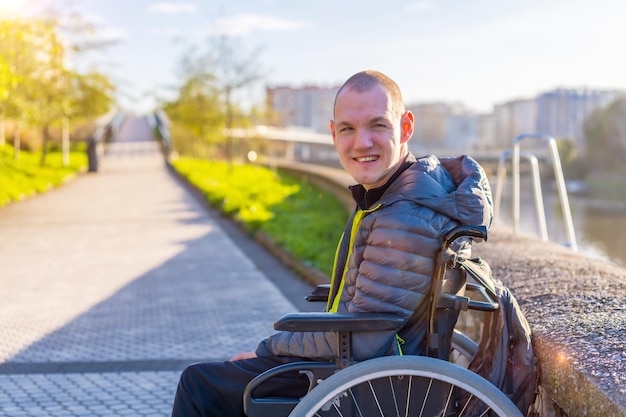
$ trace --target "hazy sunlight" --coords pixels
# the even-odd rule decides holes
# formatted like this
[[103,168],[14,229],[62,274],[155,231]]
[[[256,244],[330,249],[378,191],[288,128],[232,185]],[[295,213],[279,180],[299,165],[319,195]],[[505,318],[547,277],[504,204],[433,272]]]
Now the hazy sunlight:
[[21,9],[22,3],[23,5],[23,0],[0,0],[0,18],[11,17],[18,13]]

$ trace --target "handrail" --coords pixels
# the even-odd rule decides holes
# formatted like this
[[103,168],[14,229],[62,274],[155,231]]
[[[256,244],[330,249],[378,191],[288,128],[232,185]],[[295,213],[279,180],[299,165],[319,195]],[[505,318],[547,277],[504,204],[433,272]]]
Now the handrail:
[[162,145],[163,151],[167,158],[172,150],[171,138],[170,133],[169,127],[170,123],[168,118],[164,111],[158,110],[152,113],[151,117],[148,117],[148,121],[153,129],[155,129],[158,134],[160,140]]
[[[543,199],[541,188],[538,162],[538,158],[530,152],[520,151],[520,156],[528,160],[531,167],[532,182],[536,213],[539,225],[539,233],[543,241],[548,241],[548,236]],[[512,158],[513,150],[505,150],[500,156],[498,165],[496,189],[494,199],[494,218],[497,218],[500,208],[502,195],[507,172],[505,164],[506,160]]]
[[117,112],[112,118],[108,115],[100,119],[104,121],[88,140],[87,152],[88,160],[88,172],[97,172],[99,169],[99,160],[105,151],[105,147],[119,132],[120,127],[126,118],[126,114],[122,112]]
[[520,214],[520,167],[519,167],[521,151],[520,150],[520,143],[526,139],[538,139],[547,142],[549,149],[561,205],[567,235],[570,247],[575,252],[577,252],[577,244],[573,224],[570,207],[564,180],[561,164],[556,141],[552,136],[545,134],[520,134],[513,140],[513,209],[513,221],[514,233],[519,232]]

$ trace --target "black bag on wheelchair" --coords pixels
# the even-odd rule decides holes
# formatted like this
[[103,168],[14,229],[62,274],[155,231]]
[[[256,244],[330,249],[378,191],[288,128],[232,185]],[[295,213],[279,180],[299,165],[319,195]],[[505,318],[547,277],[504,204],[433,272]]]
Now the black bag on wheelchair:
[[502,390],[516,405],[524,415],[533,415],[530,409],[535,402],[538,380],[537,360],[533,350],[530,327],[514,296],[502,282],[493,278],[489,264],[480,258],[476,258],[460,262],[461,267],[465,269],[470,277],[485,287],[492,297],[499,305],[498,309],[486,315],[481,340],[476,354],[469,365],[469,369],[480,375]]

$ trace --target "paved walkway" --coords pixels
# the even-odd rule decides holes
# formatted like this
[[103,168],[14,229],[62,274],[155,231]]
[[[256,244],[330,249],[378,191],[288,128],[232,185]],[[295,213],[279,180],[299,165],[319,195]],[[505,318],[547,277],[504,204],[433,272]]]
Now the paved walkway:
[[168,416],[180,370],[193,361],[226,359],[241,351],[253,350],[260,339],[272,332],[272,322],[283,313],[294,311],[307,288],[250,241],[240,237],[232,226],[211,214],[168,170],[145,119],[129,116],[101,162],[99,173],[86,174],[47,194],[0,209],[0,416]]

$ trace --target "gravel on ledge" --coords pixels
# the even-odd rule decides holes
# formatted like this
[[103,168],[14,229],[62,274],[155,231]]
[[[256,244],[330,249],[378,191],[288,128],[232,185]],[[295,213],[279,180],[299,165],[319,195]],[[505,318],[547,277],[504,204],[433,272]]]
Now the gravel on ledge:
[[511,230],[498,225],[492,229],[487,242],[474,245],[473,254],[489,261],[495,277],[500,279],[512,290],[530,323],[541,370],[541,384],[560,407],[570,416],[626,416],[626,269],[610,263],[586,257],[558,244],[542,241],[532,236],[513,234]]

